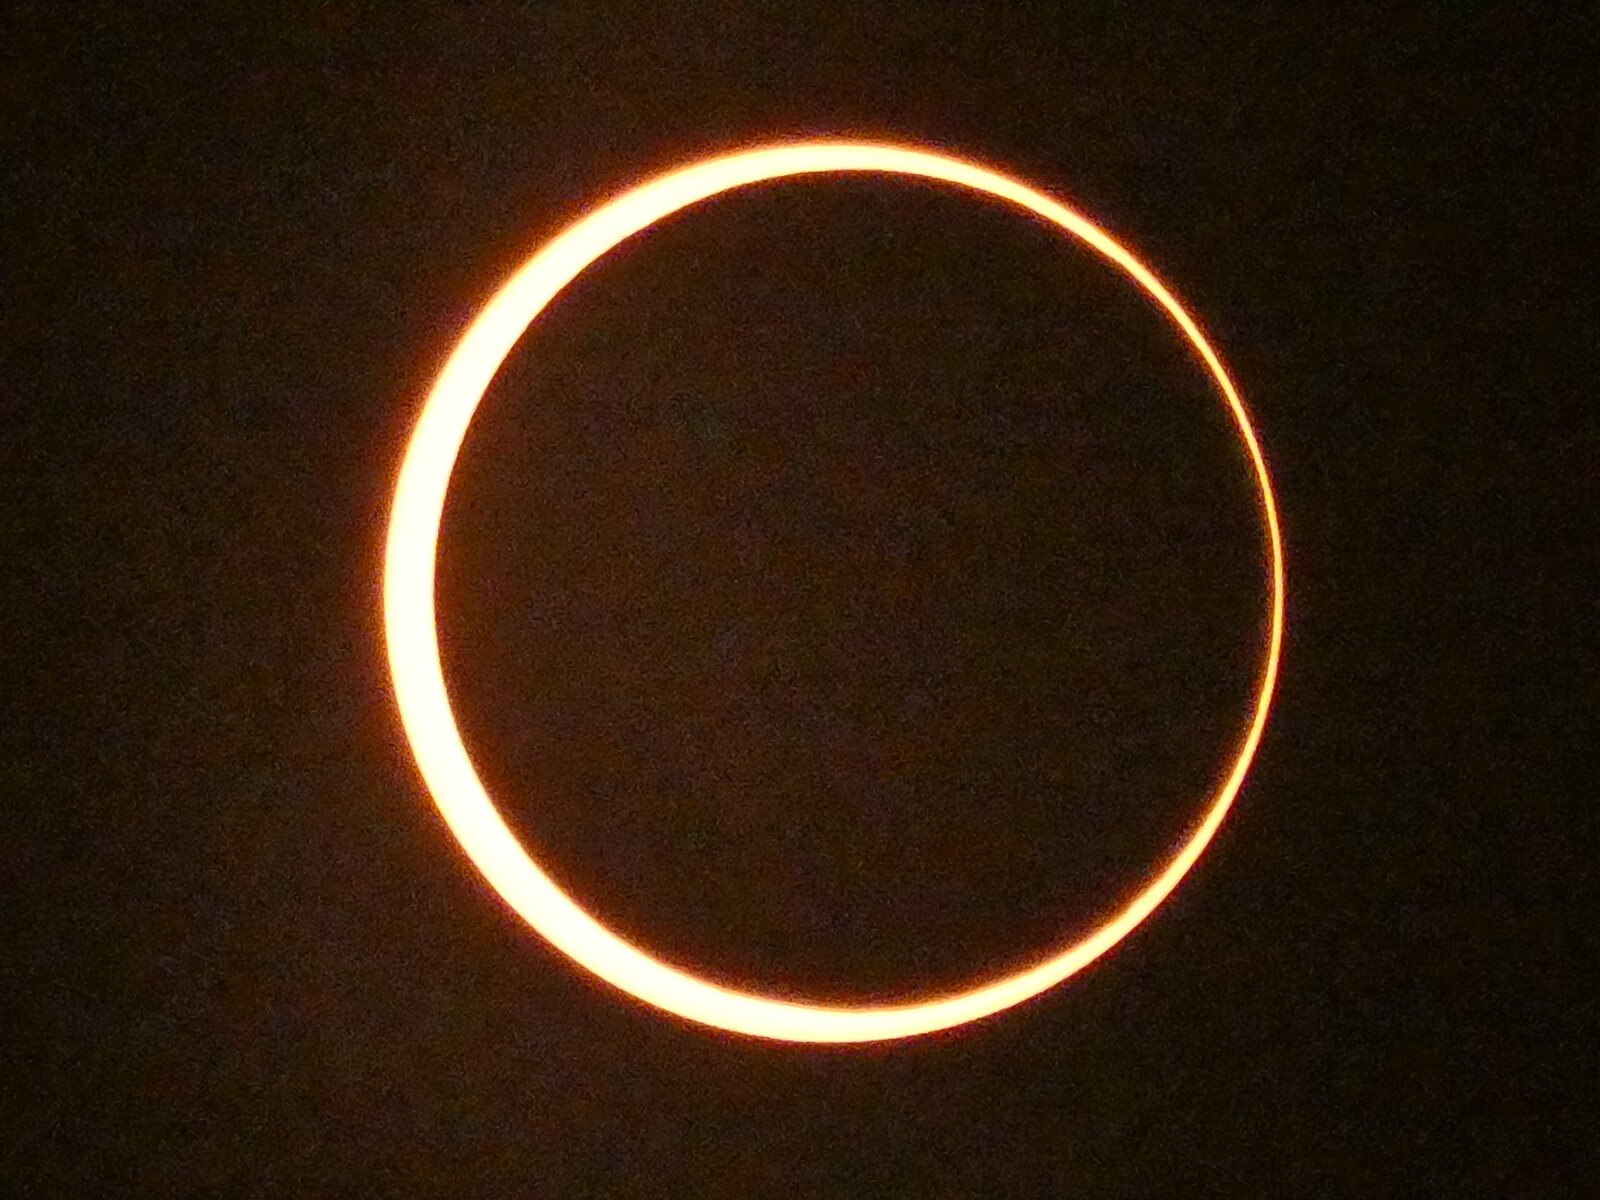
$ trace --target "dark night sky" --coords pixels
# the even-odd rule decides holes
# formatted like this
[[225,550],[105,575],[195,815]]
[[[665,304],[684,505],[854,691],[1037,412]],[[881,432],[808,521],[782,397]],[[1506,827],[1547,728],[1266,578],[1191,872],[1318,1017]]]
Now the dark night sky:
[[[1582,36],[1510,4],[1416,16],[1144,6],[1091,19],[1017,6],[591,4],[323,6],[244,19],[24,4],[5,16],[3,437],[7,698],[0,748],[7,786],[0,1191],[21,1195],[708,1195],[1383,1194],[1409,1186],[1538,1196],[1578,1192],[1595,1072],[1594,1004],[1577,979],[1597,950],[1577,894],[1593,841],[1594,500],[1593,303],[1582,298],[1576,230],[1592,200],[1593,113],[1577,83]],[[1275,474],[1290,554],[1290,630],[1279,699],[1252,776],[1214,847],[1161,911],[1097,965],[1040,999],[972,1027],[896,1045],[806,1049],[719,1034],[645,1009],[568,965],[505,909],[450,840],[412,766],[388,689],[376,609],[387,494],[423,390],[477,305],[546,235],[624,185],[691,156],[815,134],[928,143],[998,165],[1080,206],[1138,251],[1198,313],[1247,396]],[[1265,599],[1249,477],[1216,397],[1152,307],[1090,255],[1004,208],[927,184],[857,179],[764,187],[710,201],[615,251],[563,295],[506,364],[467,440],[446,513],[439,594],[447,672],[469,745],[512,822],[561,880],[614,927],[698,971],[776,995],[880,999],[959,985],[1042,954],[1128,893],[1189,825],[1242,728]]]

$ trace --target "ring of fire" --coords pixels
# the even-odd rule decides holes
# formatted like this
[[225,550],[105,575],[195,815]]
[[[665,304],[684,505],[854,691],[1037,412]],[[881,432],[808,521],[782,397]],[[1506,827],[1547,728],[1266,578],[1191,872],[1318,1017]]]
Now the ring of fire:
[[[398,709],[419,769],[449,828],[473,862],[506,902],[555,947],[599,977],[641,1000],[696,1022],[750,1035],[804,1042],[857,1042],[907,1037],[963,1024],[1018,1004],[1067,978],[1109,950],[1164,900],[1208,846],[1238,793],[1262,735],[1277,676],[1284,625],[1285,569],[1277,511],[1263,454],[1237,390],[1194,320],[1148,269],[1104,231],[1070,208],[1006,176],[969,162],[919,149],[845,141],[779,144],[705,159],[642,183],[566,228],[521,267],[477,315],[448,358],[416,422],[396,483],[387,537],[383,601],[387,650]],[[674,968],[619,938],[577,905],[528,855],[499,814],[470,761],[451,710],[438,646],[434,594],[437,541],[450,478],[471,418],[500,365],[533,320],[570,281],[617,244],[687,206],[740,186],[798,175],[832,172],[888,173],[946,182],[1007,201],[1050,221],[1122,269],[1167,312],[1206,365],[1227,402],[1253,464],[1267,537],[1271,596],[1264,660],[1250,724],[1223,782],[1191,836],[1145,889],[1089,936],[1031,968],[986,985],[925,1002],[887,1006],[832,1007],[775,1000],[722,987]]]

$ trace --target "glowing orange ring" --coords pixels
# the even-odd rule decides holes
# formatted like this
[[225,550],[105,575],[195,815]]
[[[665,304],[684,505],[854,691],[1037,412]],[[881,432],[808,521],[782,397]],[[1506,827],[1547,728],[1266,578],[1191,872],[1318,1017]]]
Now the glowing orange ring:
[[[416,761],[442,815],[467,854],[508,904],[552,944],[593,973],[635,997],[694,1021],[757,1036],[807,1042],[851,1042],[898,1038],[955,1026],[1018,1004],[1068,977],[1104,953],[1149,915],[1185,875],[1212,839],[1240,788],[1263,731],[1278,670],[1284,618],[1285,572],[1278,519],[1266,465],[1242,402],[1213,349],[1178,301],[1134,256],[1083,216],[1018,182],[972,163],[917,149],[841,141],[773,145],[704,160],[645,182],[587,215],[546,244],[489,301],[461,338],[432,388],[410,440],[397,481],[387,539],[384,597],[387,648],[398,706]],[[1254,464],[1270,546],[1272,592],[1269,638],[1252,721],[1230,771],[1198,828],[1153,883],[1091,935],[1037,966],[990,984],[927,1002],[881,1007],[831,1007],[779,1001],[722,988],[673,968],[618,938],[577,905],[532,861],[494,807],[468,758],[450,707],[438,649],[434,601],[436,544],[449,481],[470,419],[501,364],[530,323],[571,280],[619,242],[689,205],[740,186],[801,174],[844,171],[892,173],[949,182],[1015,203],[1065,229],[1124,270],[1169,313],[1206,364],[1224,395]]]

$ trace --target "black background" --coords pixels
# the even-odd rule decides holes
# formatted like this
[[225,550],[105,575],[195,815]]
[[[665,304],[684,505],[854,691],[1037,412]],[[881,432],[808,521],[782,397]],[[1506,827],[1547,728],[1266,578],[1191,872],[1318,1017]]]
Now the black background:
[[[1585,37],[1515,5],[1406,16],[1135,7],[1091,16],[1012,6],[639,5],[320,6],[247,16],[23,5],[6,18],[4,529],[8,543],[4,1007],[4,1188],[18,1194],[1034,1195],[1380,1191],[1470,1183],[1494,1195],[1580,1191],[1595,1021],[1576,980],[1595,955],[1577,895],[1594,787],[1574,771],[1591,744],[1594,421],[1586,414],[1594,341],[1575,231],[1592,196],[1593,124],[1576,72]],[[1280,694],[1257,764],[1219,840],[1166,906],[1103,961],[1043,998],[973,1027],[895,1045],[806,1049],[719,1034],[644,1009],[565,963],[508,913],[451,842],[412,767],[388,690],[376,607],[387,493],[423,390],[473,311],[538,242],[604,196],[689,156],[817,134],[927,143],[994,163],[1080,206],[1133,246],[1200,315],[1251,403],[1278,485],[1290,552],[1290,630]],[[1240,732],[1259,650],[1263,587],[1249,478],[1216,397],[1152,308],[1105,267],[1019,214],[936,187],[865,179],[778,185],[709,202],[614,252],[559,299],[499,376],[467,441],[446,512],[439,593],[447,672],[474,757],[520,833],[604,919],[682,964],[767,993],[846,999],[926,993],[1031,959],[1105,912],[1187,828]]]

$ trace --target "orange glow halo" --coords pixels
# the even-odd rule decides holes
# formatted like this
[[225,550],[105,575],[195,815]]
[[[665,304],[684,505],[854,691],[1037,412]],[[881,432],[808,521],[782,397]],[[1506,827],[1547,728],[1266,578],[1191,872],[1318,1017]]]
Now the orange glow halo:
[[[799,1042],[857,1042],[907,1037],[971,1022],[1025,1001],[1080,970],[1125,937],[1167,897],[1209,844],[1234,801],[1261,737],[1277,677],[1284,622],[1285,572],[1278,517],[1264,458],[1243,404],[1217,355],[1179,302],[1132,254],[1084,216],[1013,179],[969,162],[924,150],[846,141],[822,141],[768,146],[710,158],[651,179],[586,215],[546,244],[505,283],[471,323],[438,376],[412,434],[396,483],[387,541],[384,586],[385,631],[396,700],[416,761],[441,814],[467,854],[507,903],[547,940],[579,964],[634,997],[691,1020],[741,1033]],[[449,703],[437,639],[434,593],[437,540],[450,477],[471,418],[504,359],[535,317],[577,275],[620,242],[687,206],[740,186],[791,176],[829,172],[879,172],[939,180],[1008,201],[1053,222],[1122,269],[1166,310],[1205,363],[1225,397],[1254,466],[1270,548],[1271,608],[1265,659],[1251,723],[1230,770],[1193,835],[1140,894],[1087,937],[1042,963],[990,984],[924,1002],[888,1006],[832,1007],[775,1000],[724,988],[674,968],[618,938],[570,899],[524,850],[489,798],[466,752]]]

